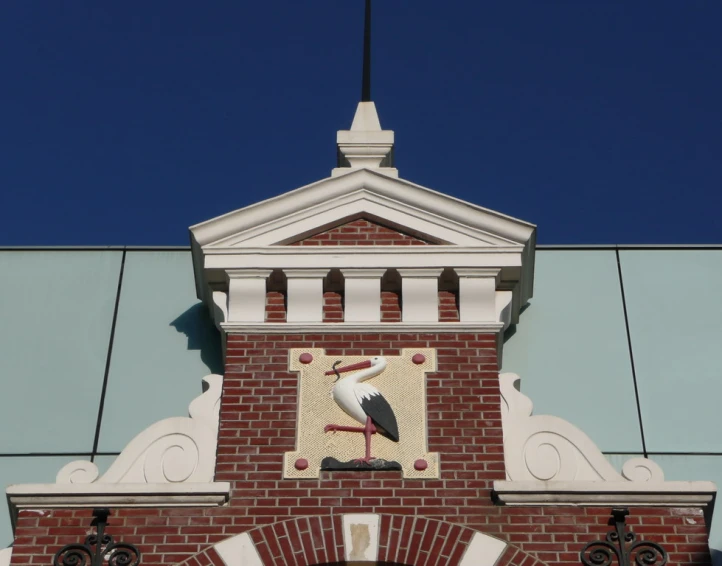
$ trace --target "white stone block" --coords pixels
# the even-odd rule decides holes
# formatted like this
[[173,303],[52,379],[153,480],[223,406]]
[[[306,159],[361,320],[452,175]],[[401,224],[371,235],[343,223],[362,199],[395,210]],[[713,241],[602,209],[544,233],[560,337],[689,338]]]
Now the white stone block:
[[343,518],[344,557],[347,562],[366,562],[375,563],[378,558],[380,517],[375,514],[345,514]]
[[224,562],[228,566],[264,566],[262,560],[259,555],[251,538],[247,533],[243,533],[217,543],[214,548]]
[[328,274],[328,269],[284,269],[287,279],[287,322],[323,322],[323,278]]
[[341,269],[345,279],[344,296],[344,322],[381,322],[381,278],[386,270],[382,269]]
[[475,533],[464,554],[459,566],[494,566],[505,550],[507,543],[499,539],[478,532]]
[[266,281],[271,272],[271,269],[240,269],[227,271],[228,283],[228,303],[227,314],[229,322],[265,322],[266,287]]
[[459,277],[459,290],[460,322],[488,322],[497,321],[496,296],[496,288],[500,270],[496,269],[476,268],[455,268],[456,272]]
[[402,278],[402,322],[438,322],[439,318],[438,295],[438,278],[443,269],[432,269],[422,268],[420,269],[399,269],[398,271]]

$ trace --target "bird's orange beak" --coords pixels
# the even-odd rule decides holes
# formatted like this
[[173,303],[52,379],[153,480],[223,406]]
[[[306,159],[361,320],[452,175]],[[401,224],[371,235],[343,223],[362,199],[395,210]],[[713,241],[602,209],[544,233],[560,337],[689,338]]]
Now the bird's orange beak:
[[359,369],[367,368],[371,367],[371,360],[368,360],[354,364],[353,364],[325,372],[325,375],[334,375],[336,372],[341,373]]

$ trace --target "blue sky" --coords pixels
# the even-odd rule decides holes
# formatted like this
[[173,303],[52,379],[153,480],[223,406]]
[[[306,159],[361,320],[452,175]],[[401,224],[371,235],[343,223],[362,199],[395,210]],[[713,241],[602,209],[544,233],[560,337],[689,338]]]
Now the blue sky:
[[[328,176],[335,161],[335,131],[348,128],[360,93],[363,0],[169,2],[59,2],[47,1],[0,3],[0,245],[186,245],[187,226]],[[540,244],[720,243],[722,202],[722,2],[534,1],[501,2],[375,0],[373,18],[373,95],[384,127],[396,131],[396,163],[403,178],[537,224]]]

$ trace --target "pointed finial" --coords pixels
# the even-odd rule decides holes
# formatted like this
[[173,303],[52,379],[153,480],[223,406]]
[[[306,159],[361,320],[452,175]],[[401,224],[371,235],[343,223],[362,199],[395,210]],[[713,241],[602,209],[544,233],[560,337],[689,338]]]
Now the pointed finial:
[[371,169],[393,177],[398,177],[398,172],[394,166],[394,132],[389,130],[382,130],[374,102],[371,101],[371,54],[370,50],[371,26],[371,0],[365,0],[364,47],[361,100],[358,104],[350,130],[339,130],[337,136],[337,167],[332,170],[332,176],[344,175],[354,169]]
[[371,54],[370,50],[371,34],[371,0],[365,0],[364,42],[363,53],[362,86],[361,102],[366,102],[371,101]]

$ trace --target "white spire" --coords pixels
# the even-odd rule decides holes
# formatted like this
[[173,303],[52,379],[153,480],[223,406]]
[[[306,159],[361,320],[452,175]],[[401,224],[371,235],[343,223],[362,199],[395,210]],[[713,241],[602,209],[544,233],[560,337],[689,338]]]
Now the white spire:
[[380,123],[374,102],[368,101],[366,102],[360,102],[357,108],[350,131],[355,132],[360,132],[364,131],[371,132],[382,132]]
[[337,134],[338,157],[337,162],[337,168],[332,170],[332,177],[347,173],[352,170],[364,168],[373,169],[393,177],[398,177],[398,172],[393,166],[394,131],[388,130],[382,130],[374,102],[370,101],[361,102],[358,105],[350,130],[339,130]]

